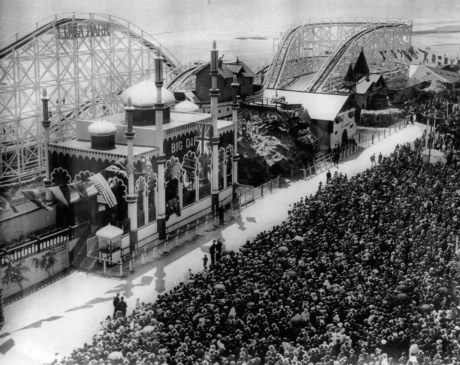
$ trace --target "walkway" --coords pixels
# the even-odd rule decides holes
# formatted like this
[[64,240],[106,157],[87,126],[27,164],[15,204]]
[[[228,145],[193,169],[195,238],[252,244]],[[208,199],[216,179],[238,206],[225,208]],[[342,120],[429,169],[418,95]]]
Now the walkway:
[[[302,197],[315,193],[320,181],[325,182],[325,172],[307,181],[296,181],[242,210],[241,216],[222,227],[203,232],[200,236],[159,259],[137,267],[134,273],[123,279],[101,277],[81,272],[76,272],[28,296],[5,307],[6,322],[0,334],[0,363],[4,365],[15,364],[42,364],[69,354],[73,349],[91,341],[93,335],[97,333],[101,321],[113,312],[112,297],[118,292],[125,297],[128,304],[128,311],[132,310],[138,297],[141,301],[154,301],[158,295],[165,292],[184,280],[189,268],[194,272],[202,269],[202,256],[214,239],[219,238],[225,244],[225,249],[236,250],[247,241],[255,237],[258,232],[268,229],[284,220],[291,205]],[[331,170],[345,173],[350,177],[370,167],[370,157],[373,153],[386,155],[393,151],[396,144],[412,141],[423,134],[424,125],[416,124],[400,131],[366,149],[357,158],[347,160]]]

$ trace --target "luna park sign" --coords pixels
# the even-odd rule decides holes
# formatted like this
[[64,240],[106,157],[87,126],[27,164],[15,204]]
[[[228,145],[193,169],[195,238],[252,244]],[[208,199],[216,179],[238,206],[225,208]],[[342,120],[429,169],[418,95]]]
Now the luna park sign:
[[92,23],[90,24],[86,24],[70,23],[58,27],[58,38],[61,39],[86,38],[89,37],[101,37],[110,35],[110,31],[109,24],[96,24]]

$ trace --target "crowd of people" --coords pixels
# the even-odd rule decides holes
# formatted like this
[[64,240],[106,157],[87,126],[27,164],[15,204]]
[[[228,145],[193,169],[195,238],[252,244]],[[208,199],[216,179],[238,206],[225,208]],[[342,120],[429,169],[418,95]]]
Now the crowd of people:
[[281,365],[327,365],[458,364],[460,360],[460,318],[458,304],[459,260],[457,254],[458,233],[460,228],[460,170],[456,164],[437,164],[428,166],[422,162],[419,144],[398,146],[392,154],[379,159],[372,168],[351,178],[335,173],[314,196],[304,197],[293,206],[286,221],[270,230],[262,232],[251,242],[247,242],[238,252],[226,251],[209,268],[193,275],[189,281],[182,283],[152,303],[140,303],[125,316],[119,313],[106,319],[90,344],[86,344],[58,362],[62,364],[129,364],[160,365],[164,364]]

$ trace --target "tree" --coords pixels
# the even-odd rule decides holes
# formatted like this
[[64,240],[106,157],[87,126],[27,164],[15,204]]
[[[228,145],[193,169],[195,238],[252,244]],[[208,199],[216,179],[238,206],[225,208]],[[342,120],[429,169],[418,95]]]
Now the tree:
[[22,260],[15,265],[9,263],[5,270],[4,275],[2,281],[3,284],[9,286],[10,282],[16,284],[20,287],[21,291],[23,291],[23,282],[28,281],[28,278],[24,274],[31,270],[26,266]]
[[35,258],[32,260],[33,266],[34,264],[35,269],[40,269],[44,271],[48,274],[48,277],[50,277],[52,272],[52,269],[57,260],[56,255],[54,251],[50,250],[39,258]]

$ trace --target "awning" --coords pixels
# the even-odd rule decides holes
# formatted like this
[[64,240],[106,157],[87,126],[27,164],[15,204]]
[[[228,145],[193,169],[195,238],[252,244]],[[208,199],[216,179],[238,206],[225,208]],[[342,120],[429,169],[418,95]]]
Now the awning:
[[108,240],[115,240],[121,237],[123,233],[123,230],[115,226],[113,226],[109,223],[108,225],[100,229],[95,233],[96,237]]

